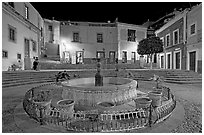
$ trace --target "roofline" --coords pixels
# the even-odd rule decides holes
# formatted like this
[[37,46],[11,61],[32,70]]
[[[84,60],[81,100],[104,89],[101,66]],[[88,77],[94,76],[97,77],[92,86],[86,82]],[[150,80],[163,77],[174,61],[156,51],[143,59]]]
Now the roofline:
[[132,24],[127,23],[117,22],[117,24],[127,25],[137,27],[146,29],[148,28],[142,25],[138,25]]
[[164,25],[162,27],[155,31],[155,33],[156,35],[164,30],[170,26],[177,21],[183,17],[185,17],[188,11],[189,10],[184,10],[184,11],[176,16]]

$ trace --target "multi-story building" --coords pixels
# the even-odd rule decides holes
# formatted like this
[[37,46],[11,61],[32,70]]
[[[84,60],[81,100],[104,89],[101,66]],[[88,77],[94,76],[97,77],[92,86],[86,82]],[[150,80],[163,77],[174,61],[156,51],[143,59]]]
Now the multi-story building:
[[197,72],[202,72],[202,3],[191,8],[186,9],[183,11],[179,12],[164,25],[157,30],[155,31],[156,35],[160,37],[164,44],[164,52],[160,54],[159,58],[159,62],[160,68],[169,69],[178,69],[191,70]]
[[15,64],[20,60],[22,65],[22,69],[31,69],[32,67],[33,58],[35,57],[39,57],[41,53],[41,46],[43,43],[43,36],[42,32],[43,28],[43,20],[39,13],[38,12],[30,3],[24,2],[3,2],[2,5],[2,64],[2,69],[3,71],[8,70],[8,69],[10,65]]
[[122,23],[118,22],[111,23],[109,22],[105,23],[89,22],[80,22],[64,21],[60,22],[60,26],[58,21],[50,20],[51,21],[45,20],[45,29],[49,29],[48,30],[45,35],[45,42],[51,42],[47,46],[47,54],[50,54],[54,45],[56,49],[59,44],[59,53],[61,61],[74,64],[85,63],[92,63],[94,58],[103,58],[106,63],[115,63],[117,59],[119,63],[134,63],[139,60],[139,56],[137,53],[137,46],[140,40],[146,37],[146,32],[147,28],[142,26],[135,25]]
[[186,51],[185,47],[186,37],[186,16],[187,10],[185,10],[181,12],[177,12],[177,14],[170,20],[168,22],[155,32],[158,37],[160,37],[164,44],[164,51],[162,54],[161,52],[158,60],[160,64],[160,68],[169,69],[186,69]]
[[187,14],[187,18],[186,16],[187,22],[187,35],[186,33],[187,39],[187,45],[186,43],[187,51],[187,59],[186,61],[187,65],[186,69],[201,73],[202,71],[202,3],[197,6],[192,7],[192,8]]

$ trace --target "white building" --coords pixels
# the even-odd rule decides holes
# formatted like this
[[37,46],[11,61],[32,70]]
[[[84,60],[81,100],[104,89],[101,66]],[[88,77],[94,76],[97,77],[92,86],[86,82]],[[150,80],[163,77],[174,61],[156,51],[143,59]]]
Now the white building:
[[[117,58],[119,63],[134,63],[139,60],[139,56],[137,53],[137,46],[140,40],[146,38],[146,34],[147,28],[142,26],[117,22],[112,23],[108,22],[107,23],[87,22],[79,22],[65,21],[58,23],[58,21],[53,20],[51,21],[45,20],[50,23],[45,23],[46,30],[49,26],[50,29],[45,35],[48,35],[45,42],[50,42],[51,44],[47,46],[47,50],[47,54],[51,54],[51,50],[54,53],[53,48],[55,48],[59,45],[59,56],[61,60],[65,62],[74,64],[85,63],[92,63],[94,58],[104,58],[106,63],[115,63]],[[52,34],[49,34],[49,31],[52,30]],[[59,23],[59,26],[55,25]],[[60,31],[57,30],[60,28]]]
[[24,2],[2,2],[2,64],[2,69],[3,71],[7,71],[9,67],[13,64],[16,64],[18,60],[21,60],[23,69],[31,69],[32,67],[33,58],[35,57],[39,57],[41,53],[41,46],[43,43],[43,36],[42,32],[43,28],[43,20],[39,13],[38,12],[30,3]]

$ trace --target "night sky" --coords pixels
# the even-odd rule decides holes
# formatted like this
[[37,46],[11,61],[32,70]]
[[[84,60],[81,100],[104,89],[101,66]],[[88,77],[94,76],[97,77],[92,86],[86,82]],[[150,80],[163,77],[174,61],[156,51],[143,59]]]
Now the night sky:
[[77,21],[100,22],[106,22],[109,20],[113,23],[117,17],[119,22],[141,25],[149,19],[151,21],[155,21],[167,14],[173,11],[175,10],[173,9],[187,8],[197,4],[201,2],[31,2],[32,5],[36,8],[43,18],[50,19],[52,19],[53,16],[55,20],[62,21]]

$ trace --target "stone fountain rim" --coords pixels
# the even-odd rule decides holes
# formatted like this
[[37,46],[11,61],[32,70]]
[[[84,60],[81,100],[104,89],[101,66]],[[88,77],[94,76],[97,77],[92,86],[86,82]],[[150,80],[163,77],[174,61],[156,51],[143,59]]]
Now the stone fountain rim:
[[64,81],[62,82],[62,86],[66,88],[73,89],[75,89],[85,91],[93,91],[97,92],[95,91],[99,92],[103,91],[104,92],[110,92],[115,90],[128,89],[129,89],[130,85],[132,87],[136,87],[137,83],[137,81],[132,79],[119,77],[104,77],[104,79],[108,79],[115,78],[123,80],[127,80],[128,82],[124,84],[117,85],[107,86],[85,86],[87,87],[83,86],[69,85],[68,84],[69,82],[78,80],[82,79],[86,79],[89,78],[94,79],[94,77],[88,77],[84,78],[80,78]]

